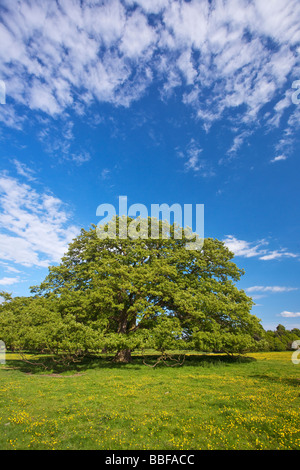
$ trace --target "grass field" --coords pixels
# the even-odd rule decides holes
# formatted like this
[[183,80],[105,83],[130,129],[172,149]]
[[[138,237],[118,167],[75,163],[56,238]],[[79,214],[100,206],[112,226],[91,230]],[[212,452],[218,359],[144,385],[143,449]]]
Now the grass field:
[[5,365],[0,366],[0,449],[103,449],[110,450],[127,449],[174,450],[218,449],[300,449],[299,389],[300,379],[300,365],[292,364],[290,352],[275,353],[257,353],[241,360],[235,360],[222,356],[187,356],[184,366],[171,368],[163,366],[152,369],[143,364],[140,357],[136,357],[133,363],[128,365],[117,365],[105,358],[87,361],[67,371],[54,370],[42,372],[39,367],[30,367],[20,361],[17,355],[8,352]]

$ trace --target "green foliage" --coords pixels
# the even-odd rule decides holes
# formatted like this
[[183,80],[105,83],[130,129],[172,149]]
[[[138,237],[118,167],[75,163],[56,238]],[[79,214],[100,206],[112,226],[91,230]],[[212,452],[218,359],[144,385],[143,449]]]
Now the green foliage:
[[266,333],[266,340],[268,344],[268,349],[271,351],[282,351],[291,350],[292,343],[296,340],[300,340],[300,330],[296,328],[287,331],[283,325],[278,325],[275,331],[268,330]]
[[186,343],[182,339],[182,335],[183,333],[180,321],[177,317],[168,317],[164,315],[160,315],[157,319],[154,326],[149,330],[147,332],[143,346],[144,349],[154,349],[163,353],[167,350],[173,350],[177,349],[186,348]]
[[[98,238],[95,225],[89,231],[82,229],[81,233],[70,245],[60,264],[49,268],[49,274],[41,285],[32,288],[33,297],[12,299],[6,296],[0,308],[0,325],[2,338],[10,348],[41,350],[68,354],[103,350],[119,352],[150,347],[162,351],[183,346],[202,350],[238,353],[254,350],[262,344],[263,330],[258,319],[250,313],[253,303],[251,299],[235,285],[243,273],[232,260],[234,256],[222,242],[211,238],[205,239],[202,248],[197,250],[186,250],[187,238],[175,236],[178,229],[171,225],[169,238],[165,238],[164,227],[161,223],[159,238],[152,238],[150,233],[134,239],[120,237],[118,230],[115,238]],[[131,219],[127,219],[128,228],[133,223]],[[121,220],[117,218],[117,228]]]
[[259,341],[246,332],[237,330],[236,332],[226,332],[219,331],[218,333],[204,332],[199,331],[198,333],[194,335],[194,346],[195,350],[207,352],[234,354],[243,354],[247,352],[261,351],[267,348],[267,343],[261,339]]
[[60,353],[66,356],[81,354],[88,350],[100,348],[101,342],[101,330],[85,324],[77,320],[75,316],[70,313],[61,314],[59,302],[57,299],[53,299],[41,297],[19,297],[12,299],[8,299],[0,305],[0,320],[1,336],[5,342],[8,349],[14,350],[31,350],[56,354]]

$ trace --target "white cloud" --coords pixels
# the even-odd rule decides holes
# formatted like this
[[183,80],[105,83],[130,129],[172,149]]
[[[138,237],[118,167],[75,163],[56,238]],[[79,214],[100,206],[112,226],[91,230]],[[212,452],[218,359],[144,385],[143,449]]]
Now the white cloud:
[[195,142],[192,142],[189,147],[187,151],[187,160],[185,163],[185,168],[188,170],[198,171],[201,169],[200,156],[203,150],[196,145]]
[[285,249],[275,250],[270,250],[265,247],[269,244],[266,240],[257,241],[253,243],[238,239],[232,235],[228,235],[223,241],[226,246],[237,256],[248,258],[257,257],[261,260],[267,261],[270,260],[274,260],[284,258],[298,258],[299,255],[289,252]]
[[11,104],[6,104],[5,106],[3,105],[0,106],[0,122],[1,122],[5,124],[5,126],[19,130],[21,130],[23,125],[25,121],[25,117],[18,114]]
[[223,241],[228,248],[236,255],[234,256],[239,256],[248,258],[260,256],[264,251],[261,247],[267,243],[263,240],[255,244],[242,240],[238,239],[232,235],[228,235]]
[[[2,0],[1,48],[0,57],[2,65],[0,72],[6,81],[9,95],[17,102],[53,116],[63,113],[70,105],[80,109],[79,102],[87,107],[92,100],[107,101],[117,105],[130,103],[139,98],[160,68],[160,61],[166,64],[162,87],[168,82],[170,73],[176,76],[179,71],[192,88],[188,101],[195,107],[198,117],[209,115],[211,120],[218,119],[226,109],[244,105],[243,122],[254,122],[260,109],[276,95],[286,83],[288,77],[296,71],[297,51],[294,47],[299,40],[300,7],[298,0],[272,0],[268,2],[241,0],[196,1],[140,0],[105,0],[100,3],[92,1],[66,0],[62,2],[35,1],[18,2]],[[285,101],[277,102],[273,113],[280,113],[289,104]],[[148,21],[148,14],[160,14],[153,23]],[[269,47],[267,39],[273,41],[276,47]],[[135,91],[134,83],[139,83],[139,94]],[[160,60],[152,60],[157,50]],[[89,98],[87,103],[83,97],[85,93]]]
[[283,155],[280,155],[276,156],[273,160],[272,158],[271,163],[274,163],[279,161],[283,161],[287,159],[287,156]]
[[189,143],[186,147],[184,151],[177,149],[177,155],[185,160],[184,165],[185,171],[191,171],[195,174],[199,174],[199,176],[205,177],[210,177],[214,176],[214,172],[205,159],[201,157],[203,150],[197,142],[192,138]]
[[9,265],[8,263],[1,261],[0,260],[0,265],[3,266],[5,272],[18,273],[22,272],[21,271],[14,267]]
[[91,158],[91,157],[90,153],[86,151],[81,151],[83,152],[79,152],[71,154],[71,160],[75,162],[80,165],[83,163],[88,162]]
[[48,193],[38,194],[33,188],[26,184],[22,184],[16,179],[2,175],[0,179],[0,259],[4,262],[11,261],[26,266],[35,266],[46,267],[52,263],[59,262],[67,248],[67,244],[78,234],[79,229],[69,223],[69,215],[64,208],[61,200]]
[[194,66],[192,59],[192,51],[190,50],[185,50],[179,57],[177,61],[177,65],[179,69],[184,76],[187,84],[189,85],[193,84],[197,76],[197,72]]
[[255,0],[254,4],[255,6],[255,10],[257,14],[255,18],[257,30],[266,35],[280,41],[292,44],[297,44],[300,39],[299,23],[298,22],[300,11],[300,6],[297,0],[284,1],[280,0],[272,0],[269,2],[262,2],[259,0]]
[[168,7],[169,3],[169,0],[125,0],[125,3],[130,6],[139,5],[146,13],[150,14],[149,13],[157,14]]
[[286,96],[278,102],[277,103],[274,107],[275,111],[279,112],[282,114],[283,111],[290,106],[291,106],[291,99],[286,93]]
[[43,111],[51,116],[55,116],[61,112],[63,108],[59,105],[59,101],[55,97],[53,93],[53,88],[49,84],[41,85],[36,79],[33,83],[28,100],[29,107],[32,109],[35,109]]
[[[214,122],[234,111],[238,129],[228,153],[230,157],[238,152],[246,139],[249,128],[264,123],[268,130],[278,127],[285,112],[288,112],[286,132],[292,135],[299,129],[299,110],[291,105],[290,80],[299,78],[299,51],[296,47],[299,41],[300,5],[299,0],[218,0],[211,2],[204,0],[112,0],[94,1],[66,0],[62,2],[2,0],[3,9],[2,14],[3,22],[0,26],[1,45],[0,56],[0,75],[5,81],[10,102],[27,106],[36,113],[41,112],[51,117],[66,116],[70,108],[82,118],[94,101],[111,103],[115,106],[130,106],[132,102],[141,98],[149,86],[156,80],[162,100],[169,99],[173,90],[178,89],[184,104],[192,108],[197,119],[201,120],[203,128],[208,132]],[[0,108],[0,120],[10,127],[21,128],[27,115],[16,113],[11,104]],[[271,103],[270,111],[266,112],[263,107]],[[288,144],[293,145],[291,137]]]
[[[260,299],[265,297],[265,295],[257,294],[259,295],[251,295],[252,300],[260,300]],[[256,306],[258,305],[260,304],[256,304]]]
[[292,287],[276,286],[253,286],[251,287],[245,289],[245,290],[250,293],[253,292],[265,292],[278,293],[289,292],[294,291],[299,289],[297,288]]
[[[242,146],[247,138],[252,134],[252,132],[247,130],[248,131],[242,131],[241,133],[234,137],[234,139],[232,145],[228,151],[227,154],[229,157],[235,156]],[[222,159],[224,158],[220,159],[219,163],[222,163],[227,160],[226,159]]]
[[300,312],[294,312],[284,311],[280,313],[280,317],[281,316],[285,318],[293,318],[300,317]]
[[108,168],[104,168],[101,172],[101,179],[104,180],[108,178],[111,172]]
[[1,279],[0,280],[0,285],[2,286],[6,286],[18,283],[19,282],[19,278],[10,278],[6,277]]
[[262,260],[272,260],[284,258],[298,258],[298,255],[294,253],[289,252],[285,249],[281,249],[283,250],[276,250],[268,252],[264,255],[259,258]]
[[14,159],[13,162],[16,168],[17,173],[21,176],[24,176],[28,181],[32,181],[32,182],[36,180],[36,177],[32,175],[36,174],[35,173],[35,171],[31,169],[25,164],[21,162],[16,159]]
[[135,11],[128,19],[126,23],[120,46],[120,50],[130,58],[138,59],[145,50],[155,43],[156,39],[156,33],[154,29],[148,25],[146,17],[142,13]]

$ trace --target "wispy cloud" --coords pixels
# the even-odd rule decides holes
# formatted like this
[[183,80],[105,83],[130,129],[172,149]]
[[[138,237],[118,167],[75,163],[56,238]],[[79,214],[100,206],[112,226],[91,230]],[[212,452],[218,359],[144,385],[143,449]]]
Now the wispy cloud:
[[16,159],[14,159],[13,162],[16,168],[18,175],[25,177],[28,181],[32,181],[30,182],[36,181],[35,172],[35,171],[30,168],[24,163],[21,162]]
[[231,147],[228,151],[228,156],[234,156],[240,149],[244,143],[247,138],[252,134],[252,132],[247,130],[242,132],[236,136],[235,137],[233,143]]
[[192,138],[189,143],[183,151],[178,149],[177,150],[177,155],[184,160],[184,168],[186,172],[192,171],[193,173],[203,177],[209,177],[214,176],[214,172],[209,162],[201,156],[203,151],[201,147],[196,141],[196,140]]
[[280,317],[281,316],[285,318],[293,318],[300,317],[300,312],[292,312],[288,311],[284,311],[280,313]]
[[263,240],[256,242],[249,242],[244,240],[240,240],[232,235],[228,235],[223,241],[228,248],[237,256],[248,258],[258,257],[259,259],[264,261],[280,259],[285,258],[297,258],[300,256],[298,254],[292,253],[283,248],[278,250],[271,250],[266,247],[270,242]]
[[270,161],[272,163],[278,162],[279,161],[283,161],[287,160],[287,156],[283,155],[279,155],[277,156]]
[[0,280],[0,285],[3,286],[7,286],[15,284],[19,282],[19,278],[18,277],[14,278],[11,278],[5,277],[1,279]]
[[45,267],[60,260],[67,248],[67,244],[78,234],[79,229],[69,222],[70,217],[61,200],[48,193],[38,193],[30,185],[21,183],[16,179],[0,174],[0,258],[4,263],[10,261],[25,266],[34,266]]
[[108,178],[110,176],[111,170],[107,169],[109,168],[104,168],[101,172],[101,179],[104,180]]
[[268,261],[269,260],[273,260],[285,258],[298,258],[299,256],[300,255],[287,251],[287,249],[283,249],[279,250],[267,251],[266,249],[266,255],[265,253],[262,257],[261,255],[260,258],[262,260]]
[[16,273],[20,273],[22,272],[18,269],[14,267],[9,265],[8,263],[0,261],[0,265],[3,267],[5,272]]
[[[272,4],[258,0],[223,0],[211,2],[175,0],[105,0],[101,2],[82,2],[78,0],[67,0],[63,2],[2,0],[1,25],[0,75],[5,80],[11,102],[51,117],[65,116],[71,107],[81,118],[94,102],[106,102],[118,106],[128,106],[141,97],[154,81],[158,84],[164,99],[183,84],[182,101],[193,110],[207,132],[215,121],[226,115],[229,110],[236,112],[236,122],[240,122],[240,131],[236,136],[229,153],[235,153],[245,140],[247,129],[259,120],[259,115],[266,104],[272,103],[267,120],[277,126],[285,110],[291,113],[287,129],[292,132],[297,124],[296,108],[289,105],[288,81],[299,72],[297,45],[300,39],[300,5],[298,0],[273,0]],[[21,127],[22,121],[12,108],[2,106],[0,117],[8,126]],[[191,168],[198,168],[196,158],[190,161]]]
[[253,286],[245,289],[247,293],[248,291],[249,293],[256,292],[261,292],[280,293],[289,292],[294,291],[300,289],[298,288],[293,287],[277,286]]
[[89,152],[87,151],[83,151],[81,152],[73,153],[70,155],[70,159],[79,165],[80,165],[83,163],[88,162],[91,158],[91,156]]
[[186,171],[187,170],[192,170],[198,172],[202,167],[202,165],[200,161],[200,156],[203,150],[196,143],[194,139],[192,139],[186,151],[187,157],[185,164]]
[[267,242],[263,240],[259,242],[253,243],[248,242],[244,240],[240,240],[232,235],[228,235],[223,241],[228,248],[236,255],[234,256],[239,256],[247,258],[255,257],[259,257],[266,251],[262,248]]

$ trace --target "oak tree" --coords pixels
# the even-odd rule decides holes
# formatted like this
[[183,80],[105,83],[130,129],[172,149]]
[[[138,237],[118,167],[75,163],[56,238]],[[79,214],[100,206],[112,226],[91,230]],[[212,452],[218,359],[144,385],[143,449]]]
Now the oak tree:
[[[259,346],[263,331],[258,318],[251,314],[252,299],[236,286],[244,272],[233,262],[234,255],[220,240],[206,238],[200,249],[186,249],[188,241],[183,231],[181,237],[176,236],[178,228],[170,225],[168,237],[164,231],[164,226],[161,222],[159,235],[151,236],[150,223],[140,227],[139,236],[125,238],[119,229],[113,236],[100,237],[95,225],[88,230],[82,229],[80,234],[70,245],[60,264],[49,268],[49,274],[41,285],[31,289],[37,298],[47,299],[63,325],[73,325],[68,334],[77,329],[79,342],[80,332],[87,337],[85,347],[92,346],[116,353],[115,361],[126,362],[131,361],[131,351],[137,348],[143,348],[162,342],[154,335],[162,332],[158,325],[167,324],[170,332],[175,331],[179,345],[204,351],[217,351],[231,353],[240,353],[254,349]],[[139,225],[128,217],[127,227],[134,223],[136,229]],[[117,217],[117,228],[120,229],[120,219]],[[166,334],[166,343],[171,340]],[[168,323],[160,323],[165,318]]]

